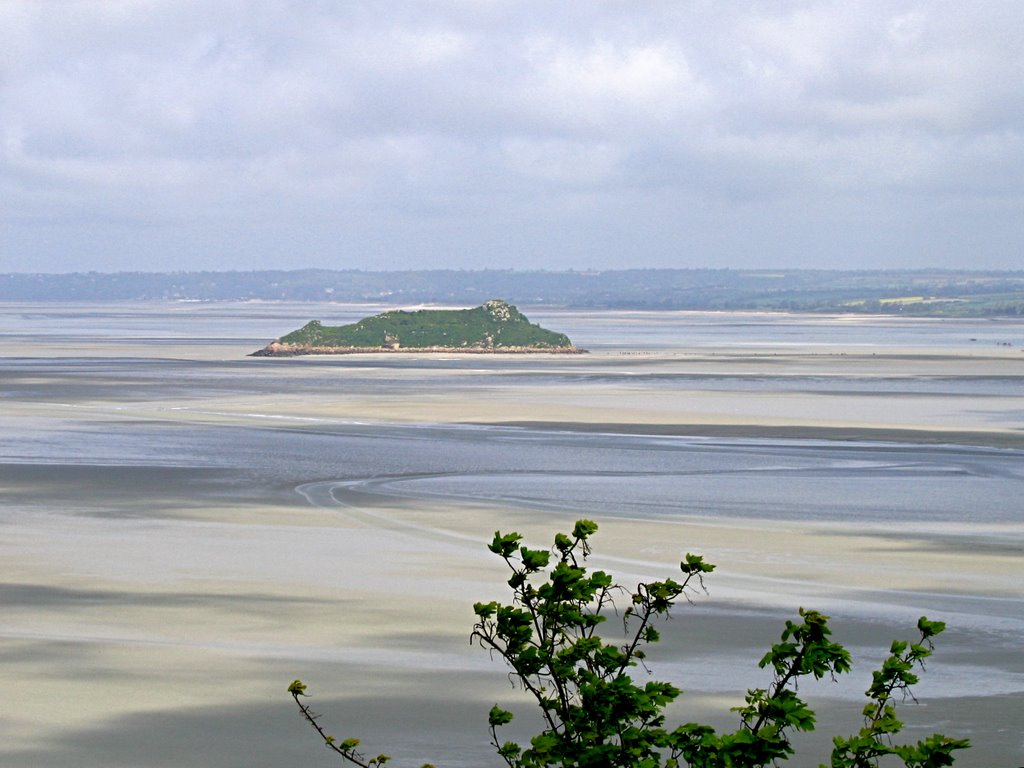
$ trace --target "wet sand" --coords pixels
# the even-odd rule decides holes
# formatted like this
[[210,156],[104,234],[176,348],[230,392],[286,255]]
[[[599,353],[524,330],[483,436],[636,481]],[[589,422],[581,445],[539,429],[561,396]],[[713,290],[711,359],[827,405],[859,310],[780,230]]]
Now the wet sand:
[[[501,598],[502,567],[482,546],[496,528],[521,530],[537,542],[570,525],[574,515],[480,503],[444,503],[379,496],[352,497],[319,474],[261,479],[237,467],[196,466],[178,458],[141,468],[89,457],[54,465],[11,455],[0,466],[4,506],[0,524],[0,763],[12,766],[335,765],[294,713],[284,688],[295,676],[306,680],[339,736],[362,735],[369,752],[385,751],[408,764],[497,765],[486,745],[486,710],[496,699],[516,701],[500,664],[467,643],[473,600]],[[158,380],[134,383],[134,397],[117,397],[127,384],[106,371],[53,377],[5,399],[0,427],[40,439],[101,425],[128,430],[133,423],[160,423],[188,429],[332,430],[350,423],[530,424],[558,430],[798,439],[916,441],[1020,448],[1024,431],[1024,394],[969,397],[907,393],[895,402],[863,393],[726,391],[702,388],[699,375],[934,378],[949,376],[1024,377],[1021,351],[944,354],[908,349],[880,356],[847,354],[838,349],[737,350],[723,356],[696,349],[640,357],[613,351],[525,366],[565,374],[559,384],[518,386],[523,369],[438,371],[439,387],[400,398],[402,372],[369,367],[344,371],[366,388],[329,394],[321,389],[274,391],[274,378],[287,375],[291,385],[329,372],[333,361],[246,361],[265,389],[235,387],[237,345],[171,350],[180,364],[224,365],[224,386],[192,397]],[[904,710],[915,738],[937,729],[979,741],[959,765],[1009,764],[1023,755],[1019,716],[1024,687],[1018,628],[1024,625],[1024,523],[976,526],[796,523],[691,516],[667,521],[602,519],[595,562],[628,582],[671,575],[684,551],[700,551],[720,567],[709,581],[711,595],[681,609],[650,665],[689,690],[680,714],[724,723],[745,688],[768,683],[756,661],[800,605],[835,614],[837,634],[864,663],[850,686],[819,686],[822,722],[853,733],[872,657],[895,636],[907,637],[921,613],[951,619],[920,690],[922,705]],[[631,386],[627,377],[640,371],[690,375],[685,385],[661,392]],[[811,751],[791,765],[818,765],[830,732],[825,729]],[[75,356],[113,357],[127,352],[98,345],[76,347]],[[453,376],[470,380],[452,396],[441,379]],[[988,626],[983,643],[972,632]],[[932,687],[932,676],[954,682]]]

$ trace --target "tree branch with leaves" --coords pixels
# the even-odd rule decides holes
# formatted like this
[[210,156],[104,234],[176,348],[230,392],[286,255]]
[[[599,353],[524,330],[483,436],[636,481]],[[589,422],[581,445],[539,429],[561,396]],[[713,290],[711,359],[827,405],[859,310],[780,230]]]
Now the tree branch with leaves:
[[[801,678],[835,678],[851,670],[849,651],[832,640],[827,615],[801,608],[799,622],[787,621],[780,639],[758,663],[772,669],[774,676],[769,687],[747,690],[744,705],[735,708],[740,720],[737,730],[720,734],[708,724],[690,723],[667,729],[665,709],[683,693],[671,683],[637,679],[636,667],[645,669],[646,647],[661,639],[655,622],[667,618],[679,600],[705,590],[704,577],[716,567],[698,555],[687,554],[680,564],[681,577],[641,583],[629,591],[604,571],[588,569],[589,541],[599,528],[590,520],[579,520],[570,534],[558,533],[550,550],[523,546],[521,534],[496,532],[488,548],[507,565],[511,602],[476,602],[471,640],[504,660],[511,670],[511,678],[538,703],[543,729],[526,744],[500,738],[499,729],[513,721],[512,713],[496,705],[488,712],[489,741],[508,768],[585,768],[762,768],[793,756],[791,733],[815,729],[815,715],[797,693]],[[892,756],[908,768],[937,768],[953,764],[953,753],[970,744],[938,734],[912,744],[898,745],[891,740],[904,727],[896,713],[894,695],[912,698],[911,688],[933,649],[932,640],[945,626],[922,617],[918,623],[920,638],[914,643],[895,641],[867,692],[863,727],[854,737],[835,737],[830,768],[878,768],[880,758]],[[307,687],[296,679],[288,689],[304,717],[326,745],[342,759],[361,768],[380,768],[389,758],[384,754],[368,760],[356,750],[358,739],[337,740],[322,729],[318,718],[303,701]],[[605,641],[597,630],[617,610],[616,599],[622,601],[620,640]]]

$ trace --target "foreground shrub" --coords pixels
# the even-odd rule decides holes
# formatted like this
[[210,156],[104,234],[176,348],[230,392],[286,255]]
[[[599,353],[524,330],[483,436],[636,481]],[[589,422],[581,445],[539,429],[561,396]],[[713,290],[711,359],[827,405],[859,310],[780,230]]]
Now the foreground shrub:
[[[496,534],[488,548],[510,569],[511,602],[476,603],[472,640],[505,660],[515,681],[534,698],[540,710],[544,729],[526,744],[501,739],[498,731],[513,720],[512,713],[494,705],[488,717],[491,744],[509,768],[560,766],[567,768],[755,768],[777,764],[793,755],[790,734],[815,729],[815,714],[797,692],[802,679],[834,678],[851,670],[850,653],[832,639],[827,615],[800,608],[798,621],[787,621],[779,639],[758,663],[774,673],[769,687],[747,690],[744,706],[737,707],[738,729],[724,733],[699,722],[667,727],[664,709],[682,693],[670,683],[636,679],[632,672],[644,663],[646,646],[661,639],[656,622],[666,617],[679,600],[705,588],[704,577],[715,569],[700,556],[688,554],[680,564],[680,578],[638,584],[632,591],[614,582],[610,574],[585,567],[596,523],[580,519],[570,534],[558,533],[550,550],[525,547],[519,533]],[[915,642],[893,641],[889,654],[872,676],[860,729],[850,737],[835,736],[829,764],[833,768],[868,768],[883,764],[930,768],[953,765],[955,751],[969,747],[969,742],[936,734],[915,743],[896,743],[903,724],[897,715],[896,701],[908,698],[944,624],[921,617]],[[358,751],[359,739],[338,740],[327,733],[304,701],[306,686],[297,679],[288,688],[301,712],[329,749],[346,761],[365,768],[379,767],[390,759],[385,754],[368,759]],[[618,642],[605,641],[596,631],[616,612],[624,628]]]

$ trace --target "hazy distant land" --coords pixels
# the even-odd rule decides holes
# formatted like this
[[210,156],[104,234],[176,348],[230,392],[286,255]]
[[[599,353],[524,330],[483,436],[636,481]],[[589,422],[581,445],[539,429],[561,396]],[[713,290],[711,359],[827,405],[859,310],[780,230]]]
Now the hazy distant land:
[[51,274],[12,273],[0,275],[0,301],[91,301],[158,300],[213,301],[238,300],[363,302],[398,304],[476,305],[497,296],[521,306],[556,306],[581,308],[707,310],[757,310],[954,317],[1024,316],[1024,271],[910,270],[839,271],[835,270],[634,269],[605,271],[421,270],[385,272],[311,269],[287,271],[260,271],[148,273],[140,272]]

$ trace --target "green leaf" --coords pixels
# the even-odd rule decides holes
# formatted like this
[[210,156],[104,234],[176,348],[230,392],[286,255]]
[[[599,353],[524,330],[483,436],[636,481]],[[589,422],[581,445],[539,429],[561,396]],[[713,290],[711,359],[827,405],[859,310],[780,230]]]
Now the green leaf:
[[488,718],[488,724],[493,727],[506,725],[513,720],[513,714],[510,712],[495,705],[490,710]]
[[514,532],[503,536],[499,531],[495,531],[494,537],[491,544],[487,547],[490,551],[506,558],[510,557],[515,551],[522,538],[520,534]]
[[684,560],[680,564],[680,568],[685,574],[708,573],[714,571],[715,565],[705,562],[703,556],[688,553],[684,556]]
[[592,521],[584,519],[581,519],[576,522],[573,531],[573,537],[577,539],[584,540],[598,531],[598,525]]
[[919,619],[917,627],[925,639],[933,637],[943,632],[946,627],[945,623],[940,621],[930,621],[924,615]]
[[531,740],[532,751],[542,755],[549,753],[558,746],[560,739],[556,735],[546,732],[533,737]]
[[507,741],[498,748],[497,752],[499,756],[508,759],[516,759],[520,754],[522,750],[520,746],[516,743],[511,741]]
[[525,547],[520,547],[520,557],[523,564],[524,568],[531,572],[535,572],[547,567],[550,560],[550,552],[546,550],[536,550]]

